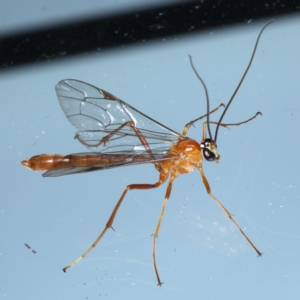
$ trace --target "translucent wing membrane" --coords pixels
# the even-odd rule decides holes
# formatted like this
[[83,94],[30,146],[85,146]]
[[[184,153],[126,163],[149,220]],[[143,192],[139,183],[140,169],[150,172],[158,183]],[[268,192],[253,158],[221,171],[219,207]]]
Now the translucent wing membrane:
[[62,109],[70,122],[79,130],[76,134],[76,138],[91,151],[99,152],[104,154],[124,152],[132,154],[136,152],[139,154],[145,150],[145,145],[141,143],[140,139],[129,123],[133,124],[147,142],[151,151],[155,154],[156,148],[160,154],[165,152],[182,137],[180,134],[170,129],[140,112],[128,104],[109,93],[94,86],[84,82],[72,79],[67,79],[60,82],[56,85],[56,92]]

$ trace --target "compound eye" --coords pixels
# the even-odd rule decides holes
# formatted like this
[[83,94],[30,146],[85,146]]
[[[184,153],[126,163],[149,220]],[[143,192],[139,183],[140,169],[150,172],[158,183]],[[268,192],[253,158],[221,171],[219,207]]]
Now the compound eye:
[[[207,161],[215,161],[216,159],[216,154],[212,151],[210,150],[212,142],[212,140],[208,138],[207,137],[200,145],[200,146],[202,149],[202,153],[204,157]],[[216,148],[216,145],[213,146]]]
[[206,148],[203,149],[203,154],[204,158],[208,161],[214,161],[215,159],[215,154],[213,152]]

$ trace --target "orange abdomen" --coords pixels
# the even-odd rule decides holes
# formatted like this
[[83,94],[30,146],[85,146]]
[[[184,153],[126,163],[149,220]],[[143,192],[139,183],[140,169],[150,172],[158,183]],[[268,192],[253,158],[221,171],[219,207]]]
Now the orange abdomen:
[[128,163],[138,163],[149,162],[149,156],[145,156],[141,155],[134,156],[114,154],[97,154],[93,153],[89,154],[83,153],[76,154],[72,154],[68,155],[62,154],[43,154],[32,157],[26,160],[22,161],[22,165],[30,169],[37,171],[46,171],[56,169],[65,169],[73,167],[85,167],[90,166],[98,168],[104,167],[112,164],[116,165],[120,165]]
[[22,165],[30,169],[38,171],[44,171],[54,169],[59,169],[68,167],[70,165],[68,156],[63,154],[43,154],[35,156],[34,156],[26,160],[22,161]]

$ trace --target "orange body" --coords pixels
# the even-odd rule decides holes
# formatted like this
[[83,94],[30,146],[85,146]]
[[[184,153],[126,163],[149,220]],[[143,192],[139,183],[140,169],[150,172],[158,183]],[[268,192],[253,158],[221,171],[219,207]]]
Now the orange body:
[[159,172],[168,173],[172,173],[176,178],[180,174],[186,174],[192,172],[195,166],[199,166],[202,161],[202,155],[200,146],[198,142],[191,139],[187,138],[180,141],[174,145],[170,149],[170,157],[177,158],[172,160],[165,160],[154,163],[156,168]]
[[[124,162],[137,163],[147,162],[148,157],[142,155],[133,157],[128,155],[114,154],[88,154],[72,154],[68,155],[64,154],[41,154],[22,161],[22,165],[32,170],[39,171],[44,171],[60,169],[65,169],[79,167],[89,167],[99,168],[114,163],[120,163]],[[186,138],[171,147],[169,152],[166,156],[165,160],[155,162],[156,169],[165,173],[172,173],[177,176],[180,174],[184,174],[189,173],[193,170],[194,166],[198,166],[202,161],[202,157],[200,145],[197,141],[187,138]]]

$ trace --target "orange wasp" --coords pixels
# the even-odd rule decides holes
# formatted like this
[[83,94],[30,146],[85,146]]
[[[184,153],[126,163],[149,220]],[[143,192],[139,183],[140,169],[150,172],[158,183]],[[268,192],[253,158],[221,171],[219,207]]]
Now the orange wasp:
[[[66,155],[62,154],[41,154],[22,161],[23,166],[38,171],[46,171],[42,176],[51,177],[88,172],[129,165],[147,163],[153,163],[160,175],[158,181],[153,184],[131,184],[126,187],[111,214],[102,232],[91,246],[78,258],[63,269],[64,272],[84,258],[99,242],[108,229],[112,227],[114,219],[121,204],[129,190],[138,189],[142,190],[156,188],[169,179],[168,185],[159,218],[153,234],[153,246],[152,251],[154,267],[158,285],[162,284],[159,275],[156,262],[156,241],[163,217],[167,202],[170,196],[173,182],[178,175],[189,173],[195,168],[199,171],[208,194],[219,206],[239,230],[259,256],[263,255],[255,246],[234,219],[231,214],[226,208],[212,193],[208,181],[205,176],[202,165],[203,160],[219,162],[220,156],[217,151],[217,137],[219,127],[239,126],[254,119],[260,112],[245,121],[232,124],[225,124],[221,122],[242,83],[252,63],[262,31],[273,21],[270,21],[263,27],[258,36],[250,61],[237,87],[225,108],[218,122],[209,121],[209,116],[225,104],[220,105],[210,112],[208,92],[204,82],[197,72],[190,56],[190,63],[196,75],[203,85],[206,94],[207,108],[206,114],[186,124],[181,134],[167,127],[147,116],[120,99],[105,91],[82,81],[71,79],[62,80],[56,86],[56,92],[61,107],[69,121],[79,130],[74,137],[93,152]],[[192,124],[206,117],[206,121],[203,124],[202,139],[201,143],[187,137],[187,133]],[[216,124],[216,129],[214,139],[211,133],[210,124]]]

